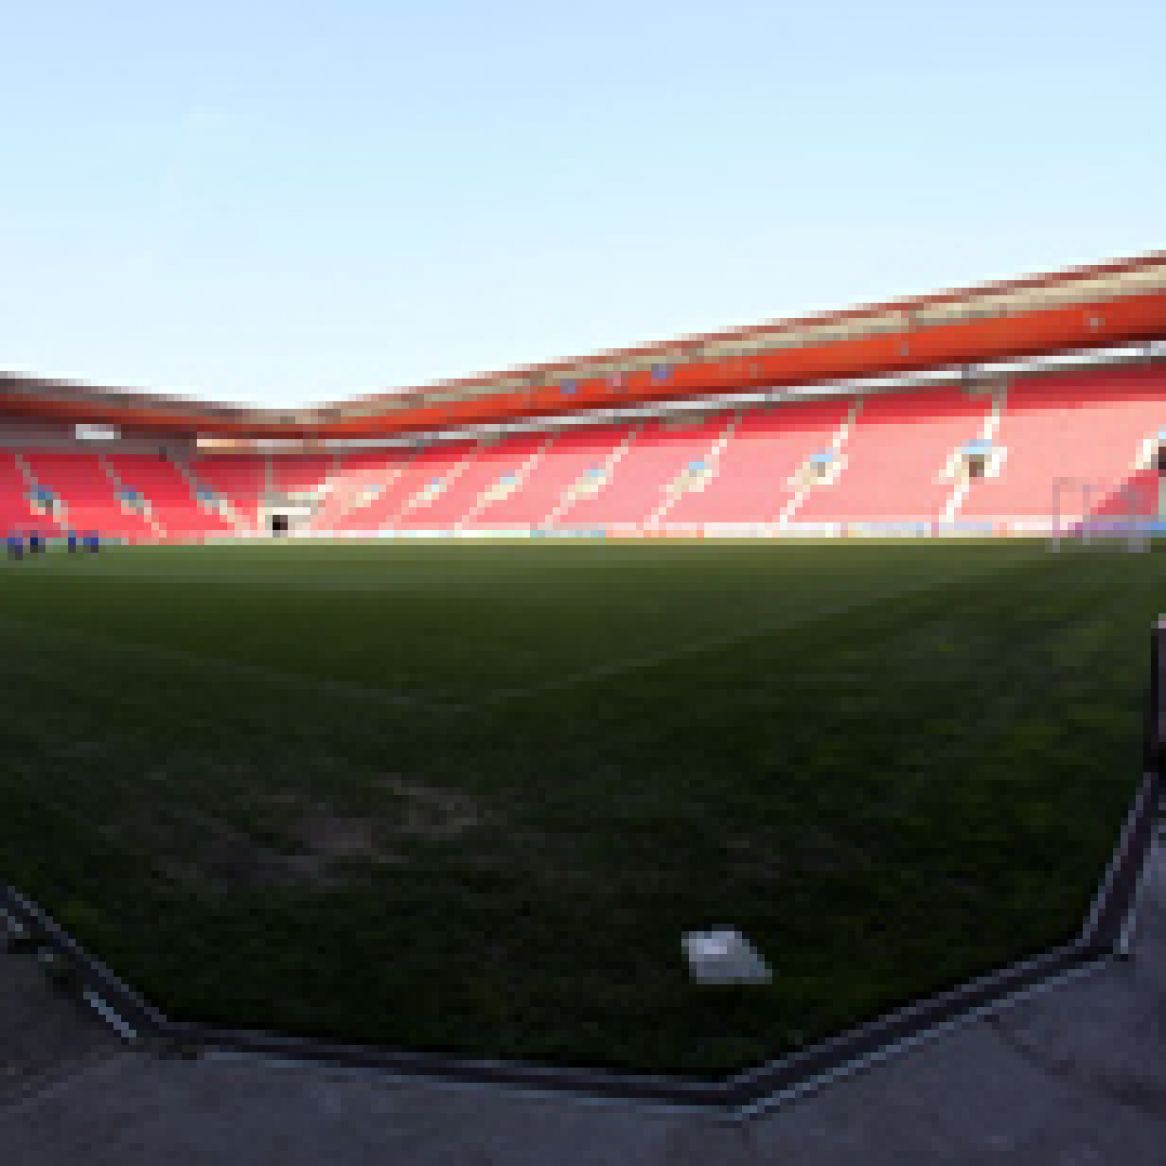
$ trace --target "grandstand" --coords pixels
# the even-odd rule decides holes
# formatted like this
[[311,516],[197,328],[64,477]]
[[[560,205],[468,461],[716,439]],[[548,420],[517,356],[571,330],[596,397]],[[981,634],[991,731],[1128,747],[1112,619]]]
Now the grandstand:
[[[1137,259],[616,352],[286,413],[227,407],[7,375],[0,400],[0,526],[59,535],[83,527],[129,543],[205,541],[282,534],[326,536],[598,534],[612,536],[1033,534],[1049,529],[1058,479],[1070,477],[1085,485],[1063,503],[1065,521],[1126,509],[1124,483],[1133,483],[1140,518],[1159,520],[1156,462],[1159,432],[1166,431],[1166,257],[1157,253]],[[96,440],[76,434],[103,425]]]
[[[296,510],[298,532],[312,535],[475,534],[579,531],[627,536],[654,533],[706,536],[751,533],[892,533],[910,526],[927,535],[945,530],[1024,534],[1044,529],[1050,519],[1055,481],[1070,474],[1099,484],[1098,508],[1122,481],[1140,482],[1140,511],[1147,519],[1160,517],[1150,469],[1160,430],[1166,428],[1166,366],[1142,365],[1014,377],[1009,387],[956,386],[749,405],[713,411],[695,420],[683,413],[575,428],[495,435],[487,439],[321,456],[245,452],[210,456],[120,452],[117,442],[103,453],[18,446],[6,453],[1,483],[6,527],[42,526],[51,534],[85,526],[130,543],[219,539],[265,532],[264,515]],[[966,470],[967,450],[995,455],[997,464],[973,477]]]

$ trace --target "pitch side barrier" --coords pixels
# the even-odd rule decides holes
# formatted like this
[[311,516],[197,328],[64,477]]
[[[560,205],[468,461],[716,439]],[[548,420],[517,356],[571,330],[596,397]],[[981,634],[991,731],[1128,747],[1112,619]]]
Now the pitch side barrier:
[[[291,544],[304,541],[371,541],[375,542],[529,540],[662,540],[721,539],[768,541],[797,540],[825,541],[879,539],[906,541],[964,539],[1052,538],[1059,532],[1051,519],[1027,519],[986,520],[943,523],[927,520],[896,522],[760,523],[663,523],[657,526],[618,524],[583,527],[550,527],[402,529],[296,531],[274,538],[267,536],[208,538],[199,541],[209,545],[229,545],[242,542]],[[1132,524],[1122,521],[1096,520],[1088,523],[1088,535],[1098,540],[1138,537],[1144,540],[1166,537],[1166,521],[1146,520]],[[1085,524],[1078,522],[1060,532],[1063,537],[1084,541]]]
[[1021,996],[1131,953],[1136,908],[1158,815],[1166,750],[1166,617],[1153,625],[1145,716],[1143,776],[1079,934],[1066,943],[911,1004],[794,1053],[719,1080],[553,1066],[347,1044],[261,1032],[230,1030],[168,1018],[77,942],[41,907],[11,885],[0,882],[0,923],[7,923],[10,947],[36,952],[60,983],[69,985],[127,1041],[146,1049],[177,1054],[225,1053],[331,1066],[468,1087],[508,1089],[705,1112],[730,1120],[746,1119],[862,1071],[961,1024],[988,1015]]

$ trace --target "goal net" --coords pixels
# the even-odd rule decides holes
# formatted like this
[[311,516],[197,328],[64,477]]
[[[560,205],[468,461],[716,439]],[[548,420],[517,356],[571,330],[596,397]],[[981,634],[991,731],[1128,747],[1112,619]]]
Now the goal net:
[[1055,552],[1068,548],[1094,548],[1137,552],[1149,549],[1150,539],[1158,518],[1158,483],[1156,477],[1141,475],[1133,479],[1115,483],[1071,477],[1055,478],[1052,488],[1050,531],[1050,549]]

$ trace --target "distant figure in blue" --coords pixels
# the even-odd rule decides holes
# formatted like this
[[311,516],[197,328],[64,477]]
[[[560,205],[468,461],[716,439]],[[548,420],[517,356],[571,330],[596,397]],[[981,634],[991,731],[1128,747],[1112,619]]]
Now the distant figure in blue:
[[30,532],[28,539],[28,549],[31,554],[37,554],[44,552],[44,540],[42,535],[38,532]]
[[22,536],[15,534],[9,534],[6,539],[7,549],[9,557],[18,560],[23,559],[24,547],[24,541]]
[[77,552],[78,542],[76,532],[72,531],[69,531],[67,537],[67,549],[70,554]]
[[90,533],[85,535],[84,540],[85,549],[90,553],[97,553],[99,549],[99,536],[95,533]]

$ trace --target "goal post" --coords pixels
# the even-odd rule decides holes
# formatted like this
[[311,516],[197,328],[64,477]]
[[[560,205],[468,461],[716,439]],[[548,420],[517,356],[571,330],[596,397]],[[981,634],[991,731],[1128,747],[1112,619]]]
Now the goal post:
[[1139,552],[1148,550],[1157,514],[1157,498],[1148,506],[1144,493],[1134,482],[1126,481],[1116,484],[1075,477],[1058,477],[1053,480],[1050,504],[1050,551],[1059,552],[1066,547],[1091,547]]

